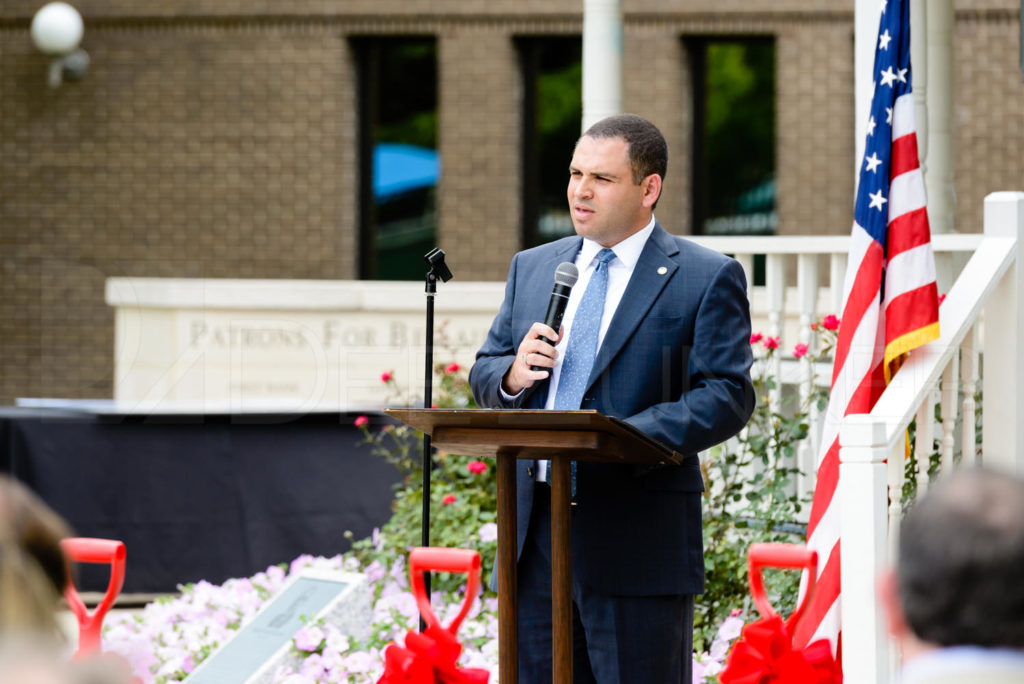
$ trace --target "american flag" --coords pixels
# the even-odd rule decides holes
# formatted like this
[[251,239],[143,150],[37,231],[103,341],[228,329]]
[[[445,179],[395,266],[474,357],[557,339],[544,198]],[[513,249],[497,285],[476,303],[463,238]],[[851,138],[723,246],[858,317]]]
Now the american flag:
[[899,360],[912,349],[939,337],[938,301],[923,178],[919,164],[911,88],[909,0],[886,0],[883,5],[874,65],[874,86],[863,161],[860,168],[839,335],[835,351],[831,388],[818,462],[817,481],[808,528],[808,546],[819,553],[818,585],[793,641],[799,647],[827,637],[836,649],[840,630],[840,565],[838,480],[839,472],[838,430],[843,415],[870,413]]

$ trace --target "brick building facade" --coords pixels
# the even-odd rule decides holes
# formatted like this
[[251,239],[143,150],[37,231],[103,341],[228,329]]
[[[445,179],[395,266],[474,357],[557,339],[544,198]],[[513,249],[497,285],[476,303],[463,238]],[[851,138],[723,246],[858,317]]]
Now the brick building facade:
[[[438,191],[439,243],[465,280],[501,280],[520,241],[521,80],[515,37],[581,34],[581,0],[163,0],[78,0],[93,66],[83,81],[52,90],[46,85],[46,58],[32,48],[27,27],[41,1],[0,0],[0,404],[19,396],[107,397],[112,393],[113,315],[104,302],[104,281],[111,276],[350,279],[358,275],[359,180],[357,80],[353,37],[426,35],[437,39],[439,148],[444,173]],[[625,0],[625,108],[655,120],[670,141],[671,163],[658,217],[673,233],[690,234],[692,91],[685,39],[703,36],[770,36],[776,44],[778,232],[839,235],[850,230],[853,175],[853,0]],[[1020,27],[1018,0],[957,0],[954,41],[957,228],[979,231],[983,198],[991,190],[1024,189],[1024,91],[1018,61]]]

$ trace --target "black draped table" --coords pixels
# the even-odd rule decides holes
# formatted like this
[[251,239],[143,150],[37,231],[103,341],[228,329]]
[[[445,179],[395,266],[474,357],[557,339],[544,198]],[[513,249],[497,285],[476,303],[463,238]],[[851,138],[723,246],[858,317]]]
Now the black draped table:
[[[388,520],[397,471],[362,444],[362,433],[352,425],[356,414],[260,415],[124,415],[0,407],[0,470],[25,483],[70,523],[77,535],[123,540],[128,550],[124,592],[169,592],[179,584],[201,580],[219,583],[228,578],[247,576],[303,554],[332,556],[350,548],[344,533],[349,529],[358,540]],[[105,591],[108,572],[85,567],[79,585],[83,590]],[[371,424],[383,424],[387,419],[371,414]]]

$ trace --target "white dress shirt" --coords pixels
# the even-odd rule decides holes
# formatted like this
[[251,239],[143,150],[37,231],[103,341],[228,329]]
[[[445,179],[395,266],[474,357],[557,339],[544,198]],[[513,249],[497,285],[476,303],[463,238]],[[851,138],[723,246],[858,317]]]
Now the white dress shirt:
[[[622,298],[642,251],[654,228],[655,222],[653,214],[650,222],[642,229],[612,247],[616,257],[608,263],[608,281],[604,307],[598,337],[598,350],[601,345],[616,310]],[[585,237],[574,262],[581,275],[570,293],[563,319],[564,334],[556,346],[557,354],[556,362],[551,372],[549,389],[544,409],[553,409],[560,376],[561,365],[574,317],[597,264],[597,255],[604,246]],[[546,482],[548,461],[539,461],[535,479]],[[499,387],[501,394],[506,401],[512,401],[520,395],[511,396]]]

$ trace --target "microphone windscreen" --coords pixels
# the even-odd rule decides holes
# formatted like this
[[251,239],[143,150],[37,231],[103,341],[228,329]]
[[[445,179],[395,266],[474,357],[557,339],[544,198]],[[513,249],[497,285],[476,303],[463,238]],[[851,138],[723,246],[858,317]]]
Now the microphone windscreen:
[[562,285],[570,288],[574,286],[578,279],[579,274],[576,266],[570,262],[562,262],[557,268],[554,275],[554,281],[556,285]]

